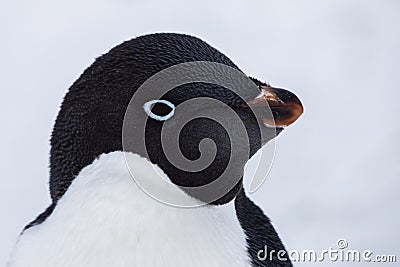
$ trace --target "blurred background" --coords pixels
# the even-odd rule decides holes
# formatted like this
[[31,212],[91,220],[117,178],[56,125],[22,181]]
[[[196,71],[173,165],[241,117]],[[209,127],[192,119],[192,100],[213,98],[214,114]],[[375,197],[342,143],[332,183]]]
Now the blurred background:
[[[370,250],[377,254],[395,254],[400,262],[399,202],[400,176],[399,74],[400,66],[400,2],[395,0],[326,0],[272,1],[268,0],[180,1],[65,1],[17,1],[2,1],[0,56],[1,84],[0,98],[1,146],[0,210],[2,215],[0,233],[0,264],[4,266],[22,228],[47,207],[50,200],[48,190],[48,165],[49,137],[62,99],[68,88],[97,57],[123,41],[151,32],[176,32],[196,35],[228,55],[245,73],[269,82],[274,86],[290,89],[300,97],[305,107],[304,115],[278,137],[275,161],[266,182],[251,197],[271,218],[288,250],[337,248],[336,243],[341,237],[347,240],[349,249]],[[363,263],[331,263],[327,261],[323,265],[359,266]],[[295,266],[312,266],[316,263],[300,262]]]

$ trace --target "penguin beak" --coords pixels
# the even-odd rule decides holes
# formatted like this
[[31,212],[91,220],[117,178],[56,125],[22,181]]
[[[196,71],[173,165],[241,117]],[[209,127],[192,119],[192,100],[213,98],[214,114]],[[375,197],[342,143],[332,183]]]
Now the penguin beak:
[[284,89],[270,87],[265,85],[260,85],[261,94],[257,97],[246,102],[246,104],[253,109],[258,110],[267,110],[268,106],[271,110],[272,115],[273,116],[266,114],[270,112],[259,112],[260,116],[259,119],[265,124],[272,126],[281,127],[288,126],[296,121],[300,116],[303,112],[303,107],[300,100],[296,95],[291,92]]

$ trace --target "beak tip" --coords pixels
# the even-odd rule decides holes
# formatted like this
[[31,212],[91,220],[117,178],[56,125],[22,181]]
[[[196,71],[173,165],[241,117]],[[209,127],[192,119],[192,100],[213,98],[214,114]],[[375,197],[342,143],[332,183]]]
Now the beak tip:
[[269,92],[272,92],[275,97],[279,102],[278,106],[275,102],[271,103],[269,102],[270,107],[272,112],[274,116],[275,124],[277,126],[288,126],[295,122],[299,117],[303,114],[304,110],[303,106],[299,98],[293,93],[287,90],[278,88],[269,88]]
[[251,107],[263,110],[270,109],[272,117],[266,113],[261,112],[259,118],[266,124],[275,127],[285,127],[290,125],[293,123],[303,114],[304,110],[303,106],[301,102],[297,96],[288,90],[266,86],[260,86],[262,93],[261,98],[260,96],[247,102],[247,105]]

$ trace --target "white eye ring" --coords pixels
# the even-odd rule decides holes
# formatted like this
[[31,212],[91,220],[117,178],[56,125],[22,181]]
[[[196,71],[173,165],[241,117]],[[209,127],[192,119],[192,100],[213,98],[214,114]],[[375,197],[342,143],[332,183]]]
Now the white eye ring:
[[[165,121],[172,117],[174,115],[175,105],[172,103],[166,100],[153,100],[146,102],[143,106],[144,110],[148,115],[150,117],[153,119],[160,121]],[[155,104],[157,104],[158,103],[164,104],[171,108],[171,112],[166,115],[162,116],[160,116],[156,114],[154,114],[151,110]]]

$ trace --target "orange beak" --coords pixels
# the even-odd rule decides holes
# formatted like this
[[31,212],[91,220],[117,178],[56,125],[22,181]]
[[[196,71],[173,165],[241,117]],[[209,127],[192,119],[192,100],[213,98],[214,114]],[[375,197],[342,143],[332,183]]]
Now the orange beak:
[[273,119],[271,116],[261,116],[260,118],[262,122],[271,126],[277,126],[281,127],[290,125],[298,119],[303,112],[303,107],[300,101],[296,95],[284,89],[270,87],[265,85],[261,85],[260,88],[262,93],[257,98],[247,101],[247,105],[253,109],[262,109],[264,110],[269,107],[271,110]]

